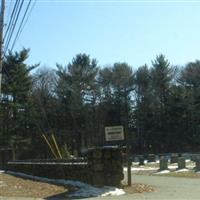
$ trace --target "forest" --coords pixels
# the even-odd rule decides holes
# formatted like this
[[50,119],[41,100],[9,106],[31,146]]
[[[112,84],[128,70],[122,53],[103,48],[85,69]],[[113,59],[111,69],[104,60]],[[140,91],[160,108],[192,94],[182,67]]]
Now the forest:
[[17,151],[17,159],[52,158],[51,152],[42,135],[55,135],[58,144],[64,158],[71,154],[79,156],[88,148],[107,145],[117,145],[121,146],[125,145],[125,141],[120,141],[112,143],[105,142],[105,126],[124,125],[125,131],[130,135],[131,150],[133,154],[181,152],[191,152],[200,151],[200,60],[189,62],[183,66],[172,65],[166,57],[161,54],[152,60],[151,65],[133,66],[123,62],[117,62],[109,66],[99,66],[97,60],[86,54],[78,54],[65,66],[58,64],[53,68],[41,67],[40,64],[27,65],[27,59],[30,53],[30,49],[22,49],[21,51],[7,54],[3,62],[2,91],[0,105],[0,148],[11,148]]

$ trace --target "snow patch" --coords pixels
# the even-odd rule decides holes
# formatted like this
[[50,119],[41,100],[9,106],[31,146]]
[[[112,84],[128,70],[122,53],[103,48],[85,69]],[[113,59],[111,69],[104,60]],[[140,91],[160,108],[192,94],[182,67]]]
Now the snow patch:
[[160,171],[154,174],[166,174],[171,172],[168,170],[163,170],[161,171]]
[[5,171],[4,170],[0,170],[0,174],[4,173]]
[[[131,167],[131,171],[133,172],[138,171],[145,171],[158,170],[158,168],[152,167]],[[127,167],[124,167],[124,171],[127,172]]]
[[125,193],[123,189],[121,189],[114,187],[105,186],[101,188],[92,186],[88,184],[78,181],[69,180],[59,179],[52,179],[41,177],[40,177],[29,175],[22,173],[8,171],[7,173],[13,175],[17,175],[21,177],[28,178],[35,180],[40,181],[57,184],[66,185],[66,186],[69,185],[73,186],[78,189],[77,190],[71,194],[68,195],[68,197],[88,197],[111,196],[115,196],[124,195]]
[[170,166],[169,164],[168,168],[171,169],[177,169],[178,165],[177,164],[175,165]]
[[183,172],[188,172],[190,170],[186,169],[180,169],[175,171],[176,173]]

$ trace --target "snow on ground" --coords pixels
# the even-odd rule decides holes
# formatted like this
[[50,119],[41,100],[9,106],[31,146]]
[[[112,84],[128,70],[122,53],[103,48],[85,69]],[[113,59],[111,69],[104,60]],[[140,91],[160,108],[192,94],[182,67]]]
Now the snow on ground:
[[[146,171],[157,170],[160,168],[156,167],[144,167],[138,166],[140,167],[131,167],[131,171],[133,172],[138,171]],[[124,167],[124,171],[126,172],[127,171],[127,167]]]
[[12,175],[16,175],[25,178],[29,178],[37,181],[41,181],[56,184],[66,185],[70,185],[78,189],[74,192],[68,195],[68,197],[88,197],[111,196],[115,196],[124,195],[125,193],[123,189],[120,189],[115,187],[105,186],[101,188],[92,186],[88,184],[78,181],[67,180],[61,179],[52,179],[41,177],[40,177],[29,175],[22,173],[8,171],[7,173]]
[[[132,166],[131,169],[132,172],[144,171],[148,171],[159,170],[159,165],[153,165],[157,163],[158,162],[153,162],[155,163],[150,163],[150,166],[149,163],[147,165],[139,166],[140,165],[136,166],[137,165]],[[188,172],[190,168],[191,169],[193,169],[195,167],[195,163],[189,161],[189,160],[185,161],[187,162],[187,167],[188,169],[178,170],[176,171],[179,172],[183,172],[187,170]],[[176,163],[170,164],[169,162],[168,167],[169,170],[174,170],[178,169],[178,164]],[[124,167],[124,172],[127,172],[127,167]],[[133,163],[135,164],[135,162]],[[189,162],[191,163],[188,163]]]
[[177,169],[178,167],[177,163],[176,165],[172,165],[170,166],[169,164],[168,168],[171,169]]
[[190,170],[188,169],[180,169],[175,171],[176,173],[183,172],[188,172]]
[[4,171],[4,170],[0,170],[0,174],[5,172]]
[[164,170],[160,171],[156,173],[153,174],[163,174],[170,173],[170,170]]

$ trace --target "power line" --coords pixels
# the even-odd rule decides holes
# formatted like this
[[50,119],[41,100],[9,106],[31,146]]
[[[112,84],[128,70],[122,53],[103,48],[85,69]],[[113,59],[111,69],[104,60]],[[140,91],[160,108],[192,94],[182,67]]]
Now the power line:
[[14,41],[12,45],[11,50],[12,51],[16,42],[18,38],[21,33],[21,29],[27,14],[32,0],[29,0],[28,4],[22,19],[21,23],[20,23],[18,31],[15,37]]
[[20,8],[19,9],[15,20],[11,31],[8,39],[6,45],[5,49],[4,54],[5,55],[8,49],[12,36],[15,28],[20,14],[24,1],[25,0],[22,0],[21,5],[20,3]]
[[16,1],[13,8],[10,20],[7,28],[4,36],[3,42],[4,42],[9,31],[12,25],[12,23],[15,17],[16,13],[17,10],[19,6],[19,2],[21,1],[17,0]]
[[37,0],[35,0],[33,3],[29,13],[23,26],[19,34],[19,38],[21,34],[23,32],[24,28],[25,27],[27,23],[34,8],[36,4]]
[[9,16],[11,15],[12,5],[12,1],[10,1],[9,5],[7,2],[6,5],[6,9],[4,10],[7,10],[6,14],[6,18],[5,16],[6,20],[5,24],[7,24],[9,20]]

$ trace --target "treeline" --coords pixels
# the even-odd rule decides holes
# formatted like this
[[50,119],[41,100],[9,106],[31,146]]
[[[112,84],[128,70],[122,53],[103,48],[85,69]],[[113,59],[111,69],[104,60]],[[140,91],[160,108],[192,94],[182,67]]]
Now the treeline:
[[[67,66],[57,65],[55,69],[41,68],[37,65],[29,66],[25,63],[30,51],[24,48],[22,51],[8,54],[4,60],[3,65],[2,95],[0,109],[0,148],[9,147],[16,149],[18,153],[18,158],[46,158],[50,156],[50,151],[41,134],[50,134],[54,133],[63,154],[68,151],[72,154],[79,154],[89,147],[105,145],[104,132],[105,126],[119,125],[123,125],[130,135],[133,153],[158,153],[165,152],[200,151],[200,61],[191,62],[182,67],[172,66],[168,60],[162,55],[157,56],[150,66],[145,65],[135,69],[130,66],[126,63],[116,63],[111,66],[103,67],[98,65],[96,60],[85,54],[77,54]],[[114,144],[124,145],[126,143],[122,141]]]

